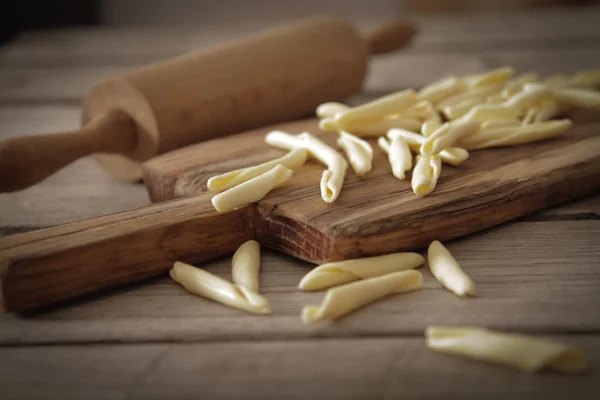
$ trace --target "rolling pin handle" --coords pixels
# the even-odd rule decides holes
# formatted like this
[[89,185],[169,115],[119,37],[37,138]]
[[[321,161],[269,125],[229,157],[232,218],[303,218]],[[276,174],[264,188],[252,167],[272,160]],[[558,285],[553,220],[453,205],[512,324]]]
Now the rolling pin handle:
[[0,142],[0,192],[9,192],[24,189],[41,181],[72,162],[84,156],[98,152],[128,154],[134,150],[136,143],[136,135],[135,124],[131,117],[122,111],[114,109],[94,120],[79,130],[70,131],[47,135],[40,135],[11,138]]
[[378,26],[366,35],[365,38],[371,55],[383,54],[395,51],[403,48],[407,46],[417,31],[417,28],[414,23],[404,20],[397,20],[384,23]]

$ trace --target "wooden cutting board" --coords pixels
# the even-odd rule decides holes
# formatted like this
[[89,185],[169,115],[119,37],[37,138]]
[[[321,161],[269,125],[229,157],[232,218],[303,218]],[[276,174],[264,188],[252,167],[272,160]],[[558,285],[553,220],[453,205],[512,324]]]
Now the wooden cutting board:
[[[252,221],[256,239],[264,245],[306,260],[318,263],[327,261],[422,248],[435,239],[442,241],[458,237],[508,221],[537,210],[569,201],[600,191],[600,123],[579,116],[573,129],[560,138],[518,147],[473,151],[469,160],[458,167],[444,166],[436,190],[425,198],[414,196],[409,181],[399,181],[392,174],[386,155],[371,140],[375,153],[373,170],[364,177],[357,177],[349,167],[342,194],[334,204],[326,204],[320,197],[319,182],[324,166],[311,159],[286,185],[272,192],[245,216]],[[212,176],[279,157],[286,152],[264,144],[264,135],[275,128],[291,133],[310,132],[334,147],[336,134],[319,132],[315,118],[255,130],[247,133],[202,143],[168,153],[147,162],[144,167],[144,181],[154,202],[201,194],[209,201],[205,182]]]

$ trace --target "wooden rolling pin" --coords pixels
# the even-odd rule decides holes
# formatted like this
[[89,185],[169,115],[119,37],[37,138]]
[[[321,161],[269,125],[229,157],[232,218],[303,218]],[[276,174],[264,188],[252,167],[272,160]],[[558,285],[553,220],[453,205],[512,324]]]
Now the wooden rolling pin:
[[95,158],[110,174],[122,180],[135,181],[141,179],[141,163],[156,155],[200,141],[309,115],[322,102],[343,99],[359,91],[366,74],[368,55],[385,53],[404,47],[416,31],[409,22],[397,21],[382,25],[364,37],[346,20],[333,17],[315,17],[208,50],[157,63],[101,82],[91,90],[84,102],[81,129],[57,134],[13,138],[0,142],[0,192],[24,189],[40,181],[78,158],[95,153]]

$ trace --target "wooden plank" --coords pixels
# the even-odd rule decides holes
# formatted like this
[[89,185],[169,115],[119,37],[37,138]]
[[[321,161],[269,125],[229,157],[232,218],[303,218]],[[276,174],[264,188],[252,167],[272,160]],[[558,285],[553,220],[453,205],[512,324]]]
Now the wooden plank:
[[0,385],[3,389],[3,399],[71,399],[84,397],[88,399],[196,399],[200,396],[207,399],[297,399],[301,398],[354,399],[425,399],[450,398],[473,399],[520,399],[545,398],[593,399],[600,395],[599,372],[594,366],[600,363],[600,336],[555,336],[551,338],[580,346],[592,367],[589,372],[580,376],[565,376],[550,372],[528,374],[503,367],[435,353],[427,349],[420,333],[416,338],[375,338],[254,342],[127,345],[68,346],[0,348]]
[[[116,180],[105,173],[92,158],[84,158],[73,163],[41,183],[25,190],[17,192],[0,194],[0,235],[4,229],[5,234],[12,233],[17,228],[27,227],[31,228],[46,227],[132,209],[149,203],[146,188],[141,184],[124,183]],[[78,106],[57,106],[48,105],[39,107],[30,107],[6,106],[0,107],[0,140],[8,137],[47,133],[72,129],[79,125],[80,111]]]
[[[410,334],[421,331],[429,324],[466,324],[483,325],[495,328],[554,333],[577,332],[598,332],[600,325],[599,307],[600,273],[598,269],[600,221],[561,221],[512,223],[452,242],[449,248],[478,285],[478,297],[474,299],[461,299],[442,289],[426,268],[422,269],[425,279],[423,290],[409,295],[393,297],[372,305],[331,325],[303,326],[300,320],[300,309],[308,303],[319,304],[324,292],[304,293],[297,289],[298,282],[311,265],[267,250],[262,253],[261,290],[272,304],[274,315],[262,317],[248,314],[190,295],[168,278],[162,278],[79,301],[38,314],[25,316],[6,314],[0,316],[0,344],[119,342],[199,340],[219,340],[362,336]],[[204,265],[211,271],[230,280],[230,258]]]
[[596,195],[577,201],[557,207],[546,210],[524,217],[524,220],[531,221],[566,220],[573,220],[578,219],[585,220],[600,219],[600,195]]

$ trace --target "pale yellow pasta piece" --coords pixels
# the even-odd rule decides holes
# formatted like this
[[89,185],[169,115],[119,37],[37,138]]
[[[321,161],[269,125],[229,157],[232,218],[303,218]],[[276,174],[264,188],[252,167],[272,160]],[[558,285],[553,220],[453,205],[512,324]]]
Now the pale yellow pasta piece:
[[427,117],[424,121],[424,123],[430,122],[435,123],[441,124],[442,122],[441,116],[440,116],[439,112],[435,109],[432,110],[432,111]]
[[334,117],[338,113],[348,111],[351,107],[341,103],[335,102],[326,102],[318,106],[316,110],[316,115],[320,118]]
[[372,170],[373,151],[371,146],[368,142],[341,130],[337,143],[345,152],[350,163],[354,171],[357,176],[362,176]]
[[320,290],[354,281],[406,270],[417,268],[424,264],[424,258],[418,253],[407,253],[396,253],[380,256],[327,263],[315,268],[304,276],[299,285],[300,289],[306,291]]
[[442,101],[437,104],[438,109],[442,109],[449,106],[459,105],[458,104],[467,100],[477,99],[481,104],[484,98],[493,95],[500,93],[503,87],[503,84],[498,82],[494,82],[492,83],[486,84],[469,90],[465,92],[457,94],[446,99]]
[[600,92],[594,90],[590,90],[577,88],[557,88],[552,91],[555,97],[559,103],[568,106],[590,109],[600,109]]
[[270,170],[278,165],[282,165],[296,172],[305,163],[307,156],[307,151],[304,149],[294,149],[284,156],[268,162],[254,166],[240,169],[213,177],[208,180],[207,186],[210,191],[219,192],[229,189],[258,176]]
[[422,287],[423,278],[421,273],[415,270],[407,270],[370,278],[334,287],[327,291],[324,300],[321,305],[308,305],[303,308],[302,313],[302,319],[305,324],[315,323],[321,321],[333,321],[371,303],[393,294],[397,294],[410,292],[418,290]]
[[546,368],[565,373],[581,373],[588,367],[583,353],[577,348],[565,343],[549,339],[520,334],[500,332],[474,327],[453,327],[431,326],[426,329],[426,341],[428,348],[438,352],[471,358],[476,360],[494,363],[519,369],[528,372],[535,372]]
[[399,116],[414,118],[422,120],[426,119],[435,109],[432,104],[428,101],[420,101],[410,106],[403,111]]
[[480,123],[477,121],[465,120],[461,119],[444,124],[430,136],[425,139],[420,149],[420,153],[426,156],[439,154],[443,150],[450,148],[463,137],[473,135],[480,129]]
[[342,130],[334,119],[333,117],[324,117],[326,118],[322,118],[319,122],[319,129],[320,129],[325,132],[336,132]]
[[266,196],[270,191],[286,183],[293,175],[293,171],[281,165],[277,166],[266,172],[241,184],[227,190],[213,197],[211,201],[215,209],[219,212],[227,212],[260,200]]
[[425,86],[419,91],[417,95],[420,100],[428,101],[434,105],[447,98],[459,93],[466,91],[468,87],[461,79],[452,75],[444,77],[437,81]]
[[415,118],[403,117],[393,117],[395,118],[384,119],[370,123],[360,124],[355,124],[344,130],[358,137],[377,137],[385,135],[390,129],[405,129],[413,131],[419,130],[422,124],[422,121]]
[[400,136],[395,136],[390,144],[386,138],[382,136],[383,137],[378,138],[378,143],[381,149],[388,154],[388,159],[392,169],[393,175],[400,180],[405,180],[405,172],[410,170],[412,167],[412,155],[409,147],[405,140]]
[[483,73],[466,76],[461,79],[471,88],[479,87],[485,85],[492,83],[504,83],[508,81],[515,73],[515,69],[511,67],[503,67],[488,71]]
[[322,175],[320,185],[321,195],[324,201],[328,203],[334,202],[339,196],[345,179],[345,175],[348,165],[345,159],[335,150],[307,132],[296,135],[291,135],[281,131],[273,131],[268,133],[265,139],[266,143],[278,147],[290,150],[298,148],[305,148],[311,156],[327,166],[328,168]]
[[490,104],[503,104],[506,99],[501,93],[499,94],[493,95],[488,97],[485,99],[485,103]]
[[510,127],[517,127],[521,125],[522,121],[516,118],[505,118],[503,119],[494,119],[488,120],[482,123],[481,128],[482,130],[486,130],[499,128]]
[[523,89],[519,92],[507,99],[503,104],[504,106],[514,108],[522,112],[526,112],[529,109],[542,106],[546,103],[554,100],[552,91],[547,87],[543,85],[532,83],[523,84]]
[[248,289],[256,293],[259,293],[259,282],[260,260],[260,246],[258,242],[254,240],[249,240],[241,245],[234,254],[232,260],[232,279],[235,284],[246,287]]
[[476,291],[475,284],[467,274],[463,270],[459,264],[448,250],[438,241],[433,241],[428,248],[428,261],[430,269],[435,278],[447,289],[459,296],[463,296],[467,295],[476,296]]
[[530,83],[534,83],[539,81],[541,77],[539,73],[527,73],[519,76],[506,82],[505,86],[501,94],[505,98],[509,98],[522,90],[524,84]]
[[335,120],[342,129],[349,130],[353,125],[368,122],[375,121],[396,114],[403,112],[407,108],[417,103],[417,96],[413,89],[408,89],[403,91],[398,92],[385,96],[373,101],[350,109],[344,112],[338,113],[334,116]]
[[192,293],[234,308],[258,314],[271,314],[271,307],[267,299],[261,295],[241,285],[237,285],[225,280],[202,269],[180,262],[176,262],[170,272],[170,276],[187,290]]
[[476,136],[460,143],[460,145],[468,149],[479,149],[497,147],[515,146],[539,141],[555,137],[564,133],[572,126],[572,121],[568,119],[563,119],[536,123],[532,123],[528,125],[523,125],[519,127],[509,127],[493,129],[486,131],[482,131],[480,137]]
[[414,193],[418,196],[424,196],[430,194],[435,188],[441,172],[441,159],[439,155],[428,156],[418,155],[416,159],[417,161],[414,169],[412,175],[411,185]]
[[[395,136],[400,136],[405,140],[412,152],[419,153],[422,145],[427,138],[422,135],[402,129],[393,129],[387,132],[387,136],[389,140],[393,140]],[[455,166],[460,164],[469,158],[469,154],[468,151],[462,148],[452,147],[441,151],[439,154],[442,162]]]
[[470,111],[476,106],[482,104],[484,99],[475,97],[473,98],[467,99],[461,102],[451,106],[447,106],[442,109],[443,114],[450,120],[454,120],[458,119],[462,117]]
[[482,104],[474,107],[460,119],[467,121],[477,121],[481,123],[491,120],[498,119],[515,119],[521,117],[521,112],[515,108],[502,105],[486,104]]
[[522,125],[528,125],[534,122],[538,113],[539,113],[540,109],[540,108],[535,107],[533,108],[528,109],[524,116],[522,121]]
[[557,117],[564,113],[566,111],[566,107],[561,105],[557,103],[553,103],[538,110],[535,115],[533,122],[537,122],[536,123],[548,121]]
[[423,136],[428,137],[430,136],[442,126],[442,122],[432,121],[428,121],[424,123],[423,124],[421,128],[421,132]]
[[580,84],[591,87],[600,88],[600,69],[595,69],[597,70],[592,70],[582,71],[578,73],[573,76],[572,81],[576,84]]

